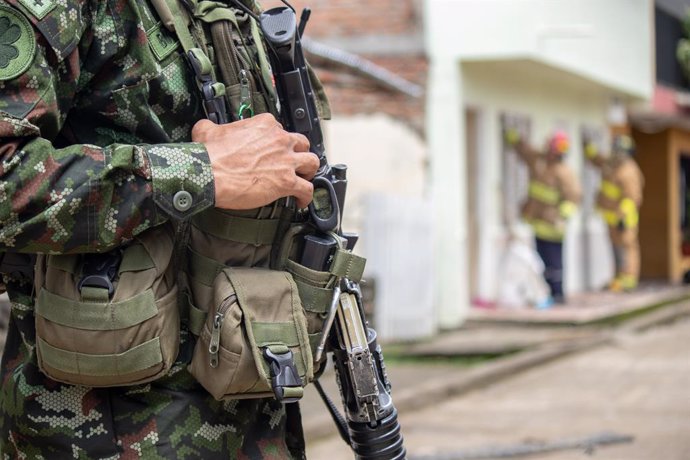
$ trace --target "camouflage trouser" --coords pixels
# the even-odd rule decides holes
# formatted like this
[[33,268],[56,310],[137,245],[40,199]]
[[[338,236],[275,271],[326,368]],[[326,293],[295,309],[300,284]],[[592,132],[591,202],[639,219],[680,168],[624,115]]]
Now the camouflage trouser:
[[286,429],[286,412],[283,405],[272,399],[249,400],[217,402],[186,372],[185,355],[191,356],[191,343],[184,340],[179,362],[167,377],[146,385],[119,388],[97,389],[60,384],[45,377],[38,369],[33,348],[33,315],[26,302],[13,302],[12,315],[2,362],[0,394],[0,449],[3,459],[144,459],[271,459],[304,458],[303,442],[290,436]]

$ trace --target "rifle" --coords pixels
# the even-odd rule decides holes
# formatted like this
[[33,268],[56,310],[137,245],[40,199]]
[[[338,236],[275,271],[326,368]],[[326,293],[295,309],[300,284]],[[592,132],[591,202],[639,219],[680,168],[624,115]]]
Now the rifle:
[[[336,286],[328,315],[324,323],[324,336],[315,353],[315,362],[319,362],[325,350],[330,347],[347,421],[343,419],[316,380],[315,385],[325,402],[345,442],[349,444],[358,459],[404,459],[406,454],[382,354],[374,329],[370,328],[365,317],[360,286],[355,282],[344,277]],[[326,157],[323,137],[314,94],[301,44],[301,38],[311,11],[305,8],[298,26],[295,11],[287,2],[283,1],[287,6],[270,9],[260,15],[259,22],[269,49],[269,57],[274,75],[277,93],[280,104],[280,120],[286,130],[303,134],[310,142],[312,151],[319,157],[320,166],[313,180],[315,198],[309,206],[307,222],[315,231],[306,237],[300,263],[316,270],[327,268],[335,248],[351,251],[357,240],[357,235],[343,232],[340,226],[344,205],[347,182],[345,165],[330,165]]]

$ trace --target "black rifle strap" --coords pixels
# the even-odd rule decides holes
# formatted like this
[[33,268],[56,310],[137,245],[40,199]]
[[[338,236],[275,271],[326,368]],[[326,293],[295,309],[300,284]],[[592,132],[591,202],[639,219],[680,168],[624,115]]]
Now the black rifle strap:
[[318,380],[315,380],[313,383],[327,408],[336,426],[341,437],[345,442],[346,444],[351,445],[351,441],[346,422],[332,401],[326,393]]
[[286,445],[292,456],[301,460],[306,460],[306,448],[302,423],[301,410],[298,402],[285,404],[286,416]]

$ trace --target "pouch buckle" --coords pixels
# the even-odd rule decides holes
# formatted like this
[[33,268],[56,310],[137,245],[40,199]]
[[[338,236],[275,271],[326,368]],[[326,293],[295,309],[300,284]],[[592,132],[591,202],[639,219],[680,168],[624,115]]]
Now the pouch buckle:
[[212,65],[208,57],[198,48],[192,48],[187,53],[187,57],[193,69],[203,97],[203,103],[208,119],[217,124],[224,124],[228,122],[225,101],[224,97],[226,92],[225,86],[221,83],[213,80],[212,75]]
[[264,356],[269,364],[271,376],[271,385],[274,393],[277,400],[286,403],[291,403],[299,401],[303,394],[303,384],[295,365],[292,351],[288,350],[283,353],[278,353],[272,352],[268,347],[264,349]]
[[117,250],[102,254],[89,254],[84,256],[84,262],[82,272],[84,275],[78,280],[77,289],[81,292],[83,287],[91,287],[107,289],[109,298],[112,298],[114,291],[113,282],[117,275],[122,258],[121,250]]

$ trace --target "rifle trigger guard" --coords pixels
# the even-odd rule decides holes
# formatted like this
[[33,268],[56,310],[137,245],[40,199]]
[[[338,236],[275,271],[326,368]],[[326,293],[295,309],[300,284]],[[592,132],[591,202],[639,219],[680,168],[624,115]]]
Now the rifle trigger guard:
[[327,177],[321,176],[317,176],[312,181],[314,188],[313,199],[309,206],[309,211],[314,224],[320,230],[325,233],[337,230],[339,226],[340,212],[335,190],[333,185]]

